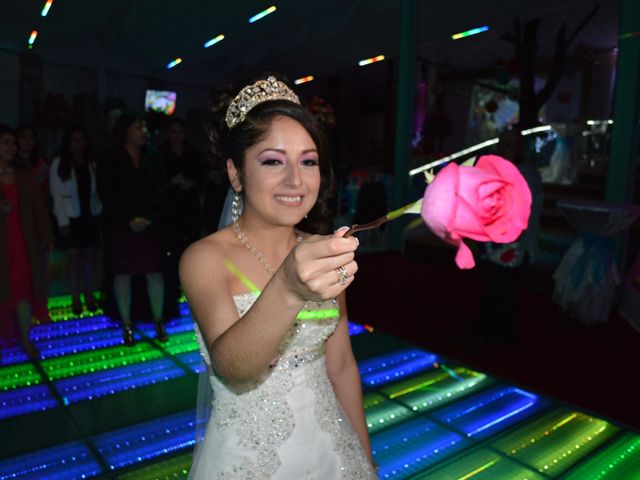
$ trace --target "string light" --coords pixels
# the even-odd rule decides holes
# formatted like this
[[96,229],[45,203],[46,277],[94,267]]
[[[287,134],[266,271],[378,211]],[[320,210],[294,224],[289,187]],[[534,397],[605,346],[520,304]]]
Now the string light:
[[226,37],[222,34],[221,34],[217,36],[208,41],[204,44],[204,48],[208,48],[217,43],[223,40]]
[[28,42],[29,46],[28,48],[31,49],[33,48],[33,45],[38,35],[38,31],[37,30],[33,30],[30,35]]
[[276,11],[276,7],[275,6],[271,6],[265,10],[249,18],[249,23],[253,23]]
[[373,57],[359,61],[358,64],[360,66],[364,66],[373,63],[381,61],[385,59],[385,55],[380,55]]
[[314,77],[310,75],[308,76],[302,77],[298,79],[297,78],[294,82],[295,85],[298,85],[309,82],[314,80]]
[[450,37],[454,40],[460,39],[463,38],[484,32],[485,31],[489,30],[489,26],[484,26],[454,34]]
[[181,63],[182,63],[182,58],[179,57],[177,58],[168,64],[167,65],[167,69],[170,69]]
[[41,12],[41,16],[44,17],[46,17],[53,3],[53,0],[47,0]]

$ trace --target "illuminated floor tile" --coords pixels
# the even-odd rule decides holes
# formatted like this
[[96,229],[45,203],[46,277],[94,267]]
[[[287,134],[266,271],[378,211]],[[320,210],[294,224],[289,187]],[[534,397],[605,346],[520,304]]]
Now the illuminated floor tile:
[[8,390],[38,384],[42,381],[42,377],[31,363],[22,363],[24,364],[12,365],[0,368],[0,391]]
[[161,344],[162,348],[172,355],[176,355],[181,353],[193,351],[198,351],[199,349],[193,329],[187,332],[174,334],[169,337],[169,341]]
[[62,337],[38,341],[36,345],[40,350],[42,359],[54,358],[78,353],[88,351],[97,350],[118,345],[123,345],[123,337],[122,330],[118,328],[102,329],[90,332],[82,333],[67,337]]
[[38,411],[42,411],[59,405],[58,402],[45,385],[35,385],[6,391],[0,391],[0,419],[12,417]]
[[187,448],[193,447],[195,443],[195,412],[190,410],[151,421],[99,435],[91,438],[101,454],[105,458],[111,470],[113,470],[138,463]]
[[69,321],[62,324],[46,324],[35,326],[31,331],[31,339],[35,342],[42,342],[63,337],[73,337],[80,334],[88,332],[94,332],[99,330],[119,328],[121,324],[105,316],[95,316],[86,319]]
[[409,408],[394,402],[379,394],[375,393],[369,393],[364,395],[363,400],[365,411],[367,428],[370,434],[371,434],[396,424],[416,414],[409,409]]
[[434,368],[434,363],[437,359],[437,356],[425,351],[417,349],[407,349],[383,355],[359,362],[359,367],[362,384],[367,387],[379,386]]
[[380,390],[386,396],[403,404],[418,412],[427,412],[445,405],[485,387],[494,382],[487,375],[462,367],[450,369],[441,364],[439,368],[386,387]]
[[176,360],[177,359],[186,365],[195,373],[199,373],[205,369],[205,365],[199,350],[194,351],[190,351],[182,353],[175,355]]
[[0,349],[0,366],[14,365],[28,361],[28,357],[22,348],[18,346],[9,347]]
[[169,359],[165,358],[134,364],[83,375],[76,376],[59,380],[53,383],[57,390],[67,403],[74,403],[85,400],[91,400],[96,398],[177,378],[186,375],[185,371]]
[[427,471],[412,478],[412,480],[497,480],[501,479],[508,480],[543,480],[548,478],[493,451],[486,449],[481,449],[455,459],[445,467]]
[[193,453],[189,452],[148,466],[142,467],[133,471],[118,475],[118,480],[186,480],[192,463]]
[[349,335],[353,336],[361,334],[367,332],[366,328],[362,325],[350,322],[348,323]]
[[468,397],[432,413],[431,417],[435,418],[470,437],[477,439],[483,439],[516,423],[528,417],[550,404],[538,396],[515,387],[509,387],[497,386]]
[[[191,317],[185,316],[187,317],[182,317],[173,319],[169,322],[165,323],[166,332],[170,335],[187,332],[194,332],[194,323]],[[145,335],[149,337],[155,337],[156,333],[154,324],[150,322],[146,322],[137,325],[136,328],[140,330]]]
[[540,472],[553,476],[561,473],[571,467],[620,430],[619,428],[604,420],[592,417],[585,414],[562,408],[554,411],[502,437],[493,443],[493,447],[529,466]]
[[19,480],[36,479],[59,480],[73,480],[93,477],[103,472],[101,467],[83,442],[74,442],[39,451],[35,454],[28,454],[0,461],[0,480]]
[[419,472],[447,458],[466,447],[469,441],[462,436],[422,417],[417,417],[372,435],[371,440],[372,450],[376,463],[380,466],[379,475],[381,479],[402,479]]
[[43,368],[50,380],[55,381],[63,378],[100,371],[127,365],[156,359],[162,356],[161,352],[151,345],[145,342],[140,342],[130,348],[125,346],[108,348],[93,352],[86,352],[73,355],[45,360],[41,362]]
[[596,453],[590,458],[585,460],[562,477],[563,480],[581,480],[585,479],[594,480],[636,480],[640,479],[640,435],[628,433],[622,435],[606,444]]

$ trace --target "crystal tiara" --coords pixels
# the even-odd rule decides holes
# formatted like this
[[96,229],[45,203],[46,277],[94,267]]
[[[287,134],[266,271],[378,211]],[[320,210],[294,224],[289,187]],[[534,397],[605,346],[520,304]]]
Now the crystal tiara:
[[300,104],[298,96],[285,84],[271,75],[265,80],[259,80],[251,85],[244,87],[232,101],[227,110],[225,116],[225,121],[229,129],[244,121],[246,114],[255,107],[263,102],[275,100],[285,100]]

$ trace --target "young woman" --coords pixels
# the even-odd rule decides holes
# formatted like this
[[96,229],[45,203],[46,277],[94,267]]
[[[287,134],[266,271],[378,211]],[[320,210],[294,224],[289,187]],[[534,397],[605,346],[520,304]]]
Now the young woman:
[[[287,85],[271,76],[244,87],[227,105],[222,126],[212,130],[213,151],[224,162],[235,194],[233,224],[197,242],[187,249],[181,260],[180,276],[197,324],[197,334],[214,398],[213,409],[202,440],[197,448],[190,479],[228,478],[257,479],[375,479],[362,402],[359,373],[349,342],[345,293],[358,268],[353,256],[358,244],[356,238],[343,238],[346,228],[329,235],[318,235],[329,231],[327,198],[332,188],[332,174],[320,128]],[[245,207],[240,213],[240,196]]]
[[74,128],[67,131],[63,139],[60,156],[53,160],[50,171],[50,189],[53,202],[53,211],[58,223],[60,235],[60,246],[67,251],[70,283],[72,298],[72,310],[79,315],[83,310],[79,292],[83,290],[87,309],[94,312],[97,308],[93,294],[94,286],[94,275],[97,248],[100,242],[100,235],[97,217],[103,208],[97,193],[96,167],[91,158],[87,131],[83,128]]
[[48,320],[47,305],[47,271],[46,264],[47,252],[51,250],[52,240],[51,225],[48,213],[33,175],[29,167],[23,167],[15,165],[16,149],[16,137],[9,127],[0,124],[0,347],[20,341],[29,357],[36,358],[40,355],[37,349],[31,342],[29,335],[32,316],[41,321]]
[[162,271],[163,258],[160,223],[163,205],[162,194],[166,182],[160,155],[147,146],[148,136],[143,118],[125,113],[120,116],[114,132],[114,147],[102,161],[98,172],[99,192],[104,206],[105,250],[105,265],[109,273],[113,274],[115,298],[123,324],[123,338],[126,345],[131,346],[135,344],[132,327],[131,308],[131,275],[146,275],[147,290],[158,340],[168,341],[162,318],[164,291]]

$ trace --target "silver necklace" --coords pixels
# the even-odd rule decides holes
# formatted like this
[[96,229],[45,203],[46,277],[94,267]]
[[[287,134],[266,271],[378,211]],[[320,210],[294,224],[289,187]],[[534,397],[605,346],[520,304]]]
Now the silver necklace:
[[[269,275],[272,275],[276,270],[267,262],[263,253],[250,243],[245,235],[241,230],[237,219],[233,219],[233,225],[234,231],[237,237],[244,246],[251,251],[258,260]],[[304,241],[301,235],[297,234],[296,238],[298,242]]]

